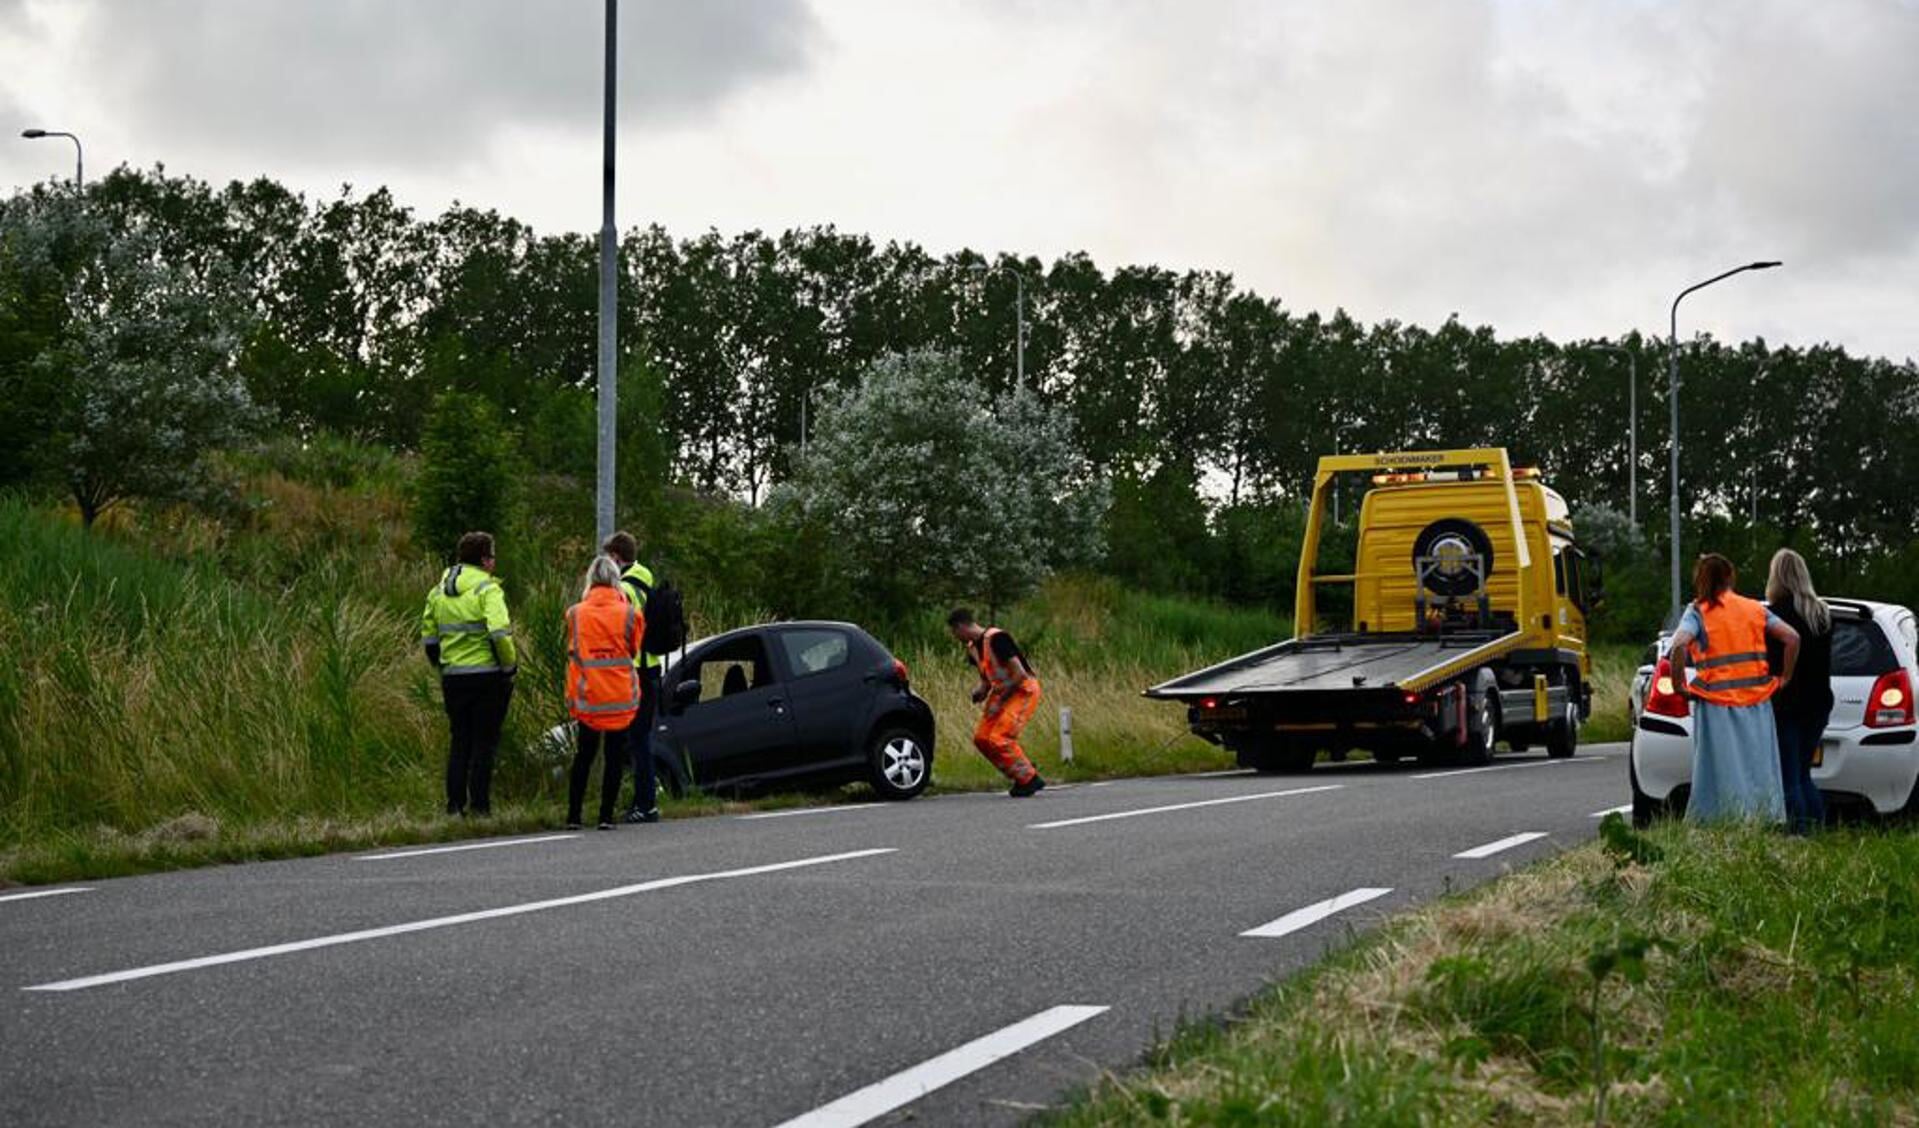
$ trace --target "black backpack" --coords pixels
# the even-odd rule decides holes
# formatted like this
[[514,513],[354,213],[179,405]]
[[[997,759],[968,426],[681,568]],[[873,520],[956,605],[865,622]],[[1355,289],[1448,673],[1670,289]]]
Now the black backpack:
[[633,584],[641,591],[644,600],[645,630],[642,646],[643,653],[658,656],[670,655],[685,645],[687,629],[681,593],[669,582],[662,582],[652,588],[634,579]]

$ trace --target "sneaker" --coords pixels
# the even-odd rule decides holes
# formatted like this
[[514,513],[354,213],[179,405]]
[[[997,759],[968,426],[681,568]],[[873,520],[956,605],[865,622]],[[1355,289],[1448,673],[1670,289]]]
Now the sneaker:
[[569,821],[563,825],[566,831],[578,831],[583,829],[582,823],[575,821]]
[[611,831],[616,829],[616,824],[609,819],[603,820],[598,823],[597,829],[601,831]]
[[624,821],[629,824],[651,824],[661,822],[661,816],[659,810],[655,808],[645,811],[636,808],[628,810],[624,817]]
[[1008,793],[1010,797],[1017,798],[1031,797],[1045,787],[1045,780],[1036,774],[1024,783],[1016,783],[1010,788]]

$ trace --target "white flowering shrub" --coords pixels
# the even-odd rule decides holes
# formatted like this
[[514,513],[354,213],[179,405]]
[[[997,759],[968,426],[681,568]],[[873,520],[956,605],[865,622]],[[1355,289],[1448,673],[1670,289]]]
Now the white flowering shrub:
[[1100,528],[1109,490],[1089,471],[1067,416],[1024,390],[994,402],[949,353],[919,351],[885,356],[868,367],[857,387],[827,399],[793,481],[781,489],[774,504],[801,508],[805,520],[827,529],[826,547],[863,602],[882,614],[900,615],[934,600],[980,600],[988,609],[1018,599],[1054,569],[1092,563],[1101,555]]

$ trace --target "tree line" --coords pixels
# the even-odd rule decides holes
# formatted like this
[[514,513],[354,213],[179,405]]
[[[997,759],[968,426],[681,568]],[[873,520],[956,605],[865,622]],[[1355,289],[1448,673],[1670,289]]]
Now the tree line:
[[[1053,260],[930,250],[823,227],[678,237],[652,225],[624,233],[619,281],[624,442],[638,471],[756,508],[793,476],[822,404],[887,356],[920,351],[950,357],[993,397],[1008,397],[1016,378],[1016,290],[1026,291],[1026,390],[1072,422],[1088,474],[1110,484],[1107,568],[1142,585],[1273,599],[1291,578],[1259,554],[1291,525],[1318,456],[1335,451],[1503,444],[1579,505],[1628,509],[1628,356],[1638,363],[1639,515],[1648,554],[1659,548],[1667,515],[1666,343],[1631,332],[1614,339],[1505,338],[1452,317],[1436,328],[1292,309],[1218,271],[1099,265],[1082,253]],[[420,217],[383,189],[310,199],[267,178],[215,187],[187,176],[120,168],[67,202],[115,240],[137,238],[137,259],[233,312],[202,327],[195,354],[230,341],[222,366],[270,429],[418,449],[434,396],[453,389],[487,399],[512,426],[530,466],[558,473],[591,475],[598,249],[590,234],[539,234],[507,215],[459,205]],[[1682,500],[1695,537],[1731,530],[1806,546],[1839,578],[1901,558],[1919,567],[1914,531],[1919,455],[1905,438],[1919,423],[1919,385],[1913,362],[1854,356],[1838,346],[1774,347],[1759,339],[1730,345],[1700,334],[1682,343]],[[0,441],[20,456],[0,460],[0,487],[60,473],[48,444],[76,426],[74,371],[99,344],[71,331],[84,318],[83,246],[35,248],[30,233],[72,190],[42,184],[0,204]],[[153,327],[116,347],[130,359],[165,326],[192,320],[176,303],[142,311]]]

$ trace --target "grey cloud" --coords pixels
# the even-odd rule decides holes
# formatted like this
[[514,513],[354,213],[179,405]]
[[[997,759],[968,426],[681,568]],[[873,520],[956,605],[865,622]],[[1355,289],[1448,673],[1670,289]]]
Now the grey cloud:
[[[348,158],[425,166],[470,152],[503,126],[592,132],[598,128],[602,90],[602,5],[591,0],[533,3],[522,0],[141,0],[97,4],[86,22],[79,64],[109,92],[108,103],[129,125],[177,136],[183,128],[243,152],[319,165]],[[629,0],[621,10],[621,115],[626,122],[674,122],[696,117],[751,84],[802,70],[818,31],[802,0]]]

